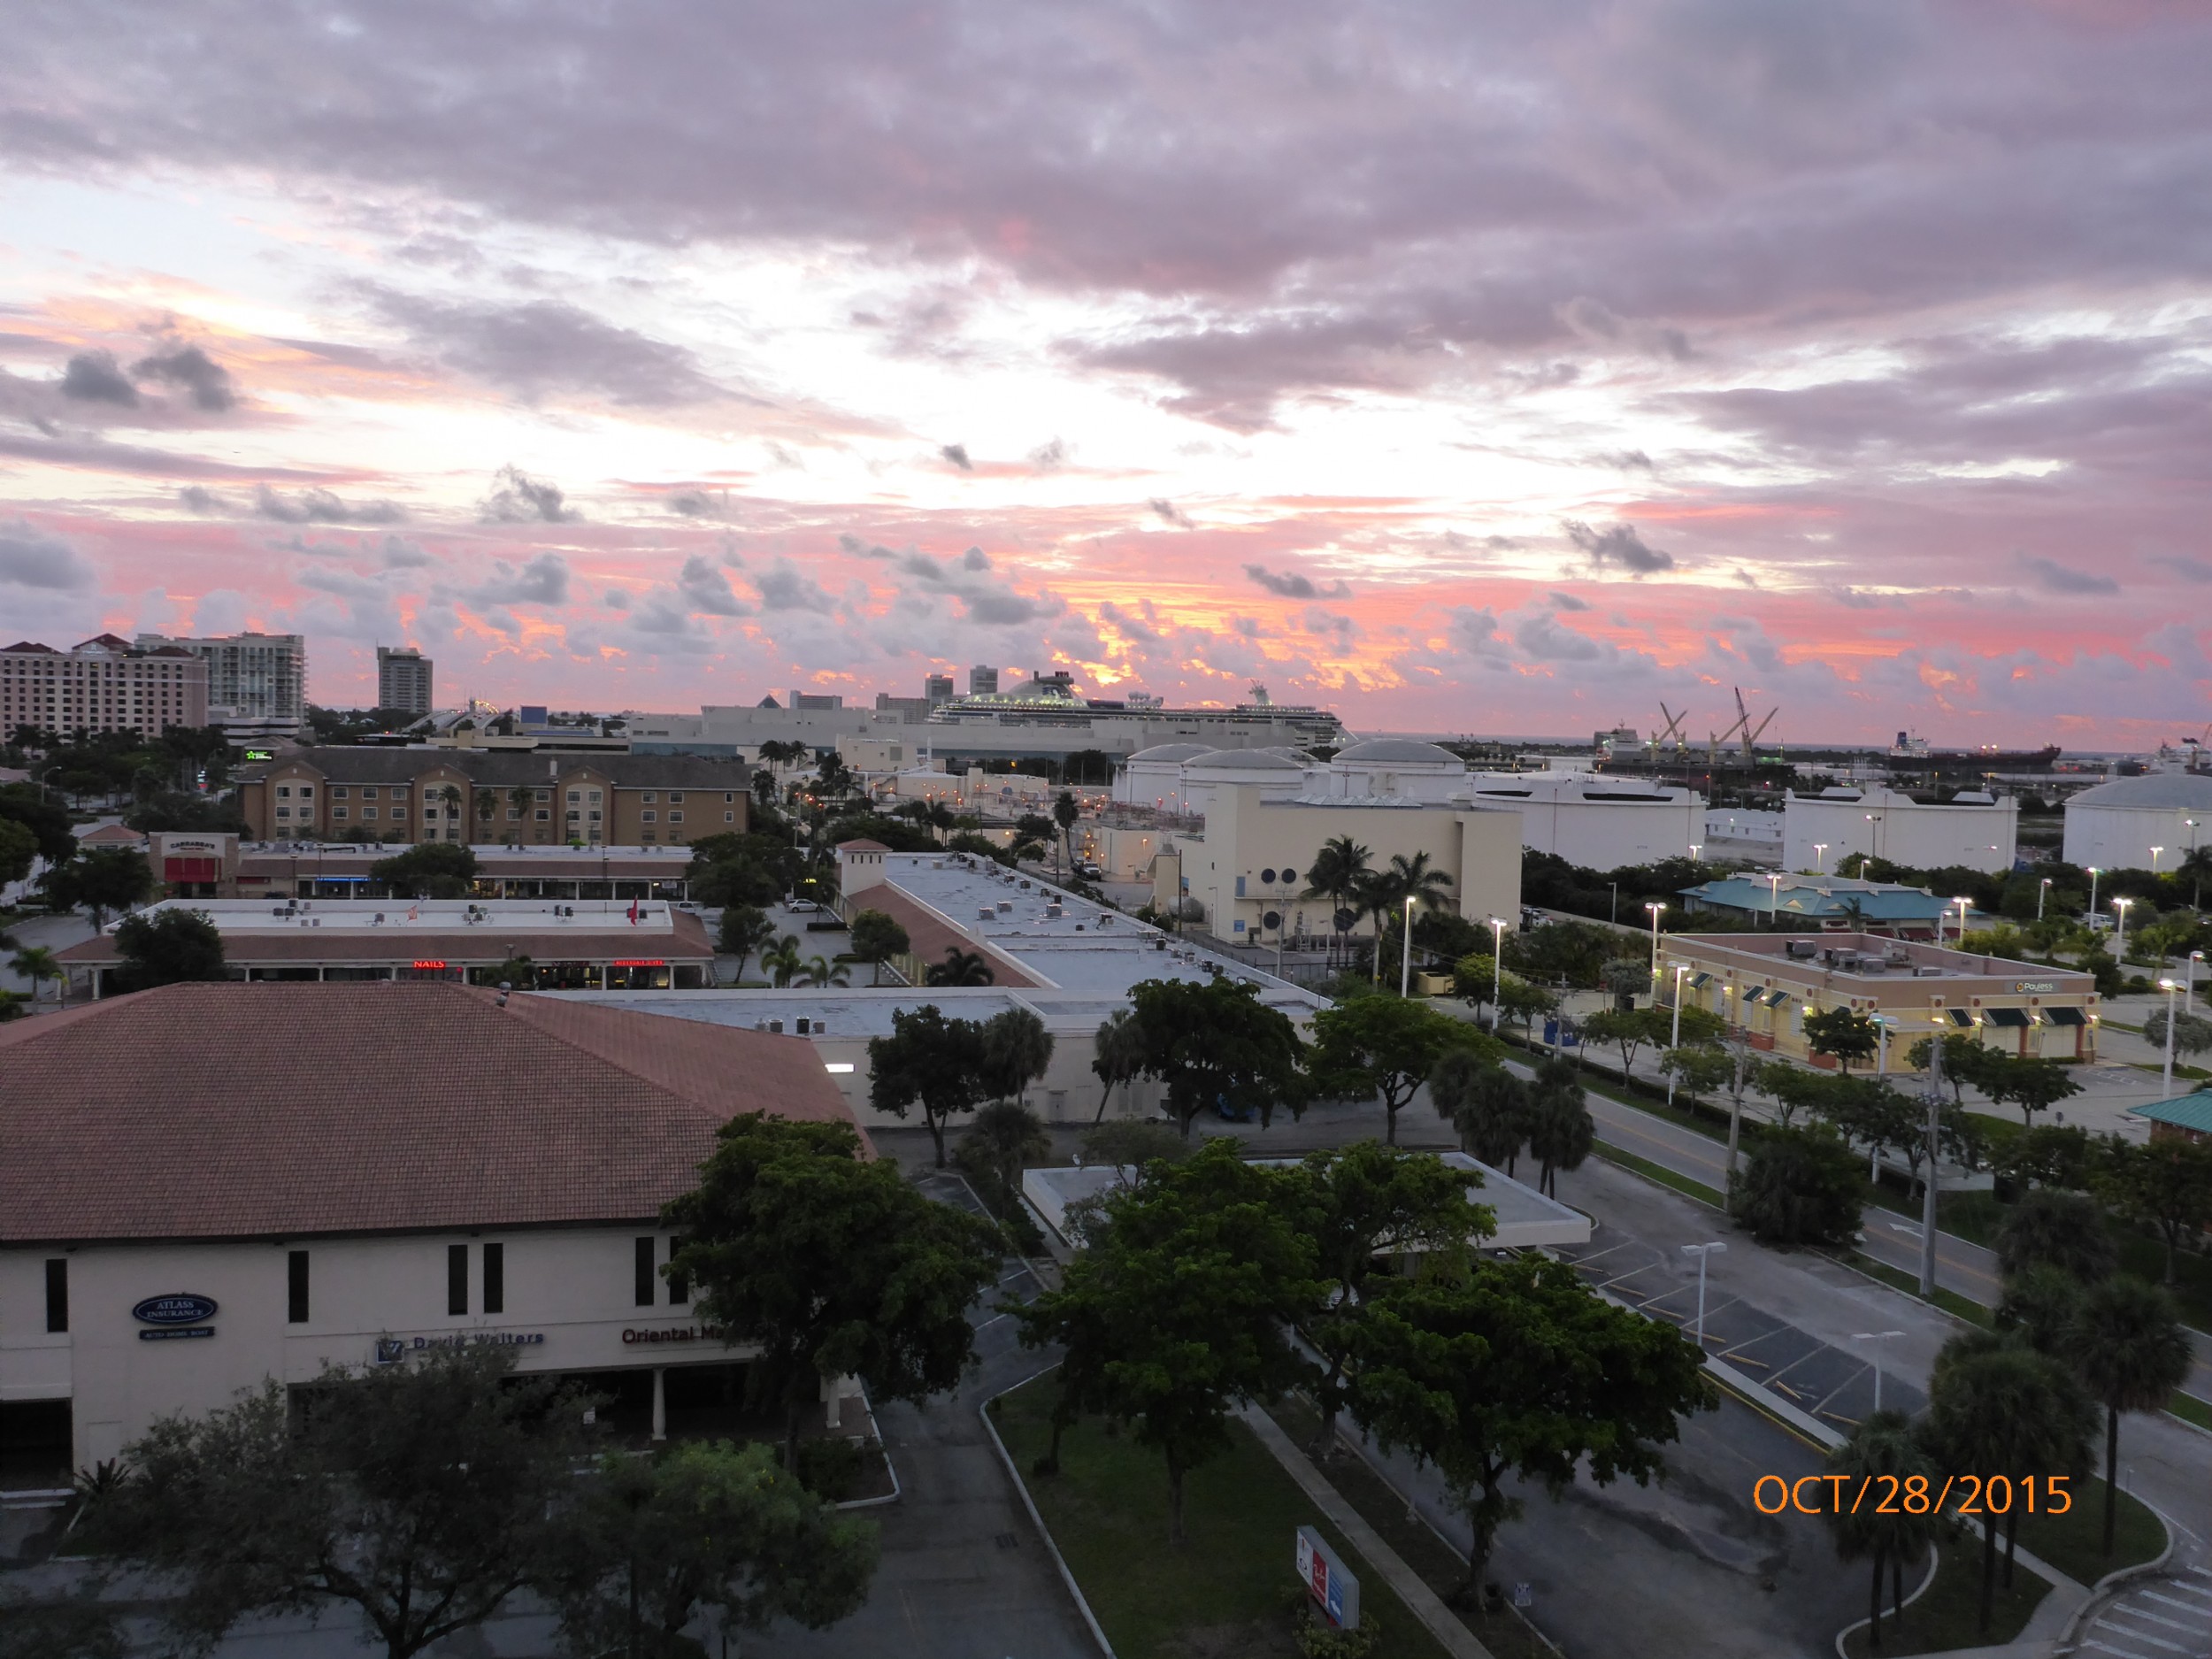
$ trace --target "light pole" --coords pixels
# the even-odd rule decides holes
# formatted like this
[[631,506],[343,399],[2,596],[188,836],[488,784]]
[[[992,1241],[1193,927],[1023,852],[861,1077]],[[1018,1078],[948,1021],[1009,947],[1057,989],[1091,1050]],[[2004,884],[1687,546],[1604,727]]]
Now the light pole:
[[1925,1155],[1928,1174],[1924,1187],[1924,1199],[1919,1294],[1924,1300],[1934,1301],[1936,1283],[1937,1185],[1942,1083],[1943,1038],[1940,1029],[1931,1032],[1925,1102],[1927,1108]]
[[2110,902],[2117,915],[2115,956],[2116,963],[2124,963],[2124,942],[2126,917],[2127,911],[2133,902],[2132,899],[2123,896]]
[[1699,862],[1701,850],[1701,843],[1691,843],[1688,849],[1693,864]]
[[2048,890],[2052,885],[2052,879],[2045,878],[2039,880],[2039,887],[2037,918],[2039,921],[2044,919],[2046,901]]
[[1813,843],[1816,856],[1816,874],[1824,874],[1824,855],[1827,847],[1827,843]]
[[2152,857],[2151,872],[2154,878],[2157,874],[2159,860],[2164,849],[2160,846],[2153,846],[2148,849]]
[[2193,990],[2198,963],[2205,960],[2205,951],[2194,950],[2190,953],[2186,965],[2186,978],[2184,999],[2185,1012],[2193,1002]]
[[1502,990],[1502,940],[1506,923],[1503,918],[1494,917],[1490,920],[1494,930],[1494,987],[1492,1003],[1491,1030],[1494,1036],[1497,1033],[1501,1017],[1500,1000]]
[[1666,906],[1661,902],[1647,902],[1645,906],[1650,918],[1651,948],[1651,975],[1655,994],[1660,975],[1658,958],[1660,915]]
[[[1673,1009],[1670,1049],[1679,1048],[1681,1003],[1684,977],[1687,971],[1688,964],[1677,963],[1673,970]],[[1670,1069],[1668,1081],[1667,1103],[1671,1107],[1676,1086],[1676,1073]]]
[[1968,913],[1970,904],[1970,898],[1961,896],[1953,901],[1960,909],[1960,923],[1958,935],[1959,945],[1962,948],[1966,939]]
[[1853,1341],[1871,1341],[1875,1344],[1873,1363],[1875,1380],[1873,1410],[1881,1410],[1881,1399],[1883,1371],[1882,1356],[1886,1341],[1906,1334],[1901,1330],[1855,1333]]
[[1886,1015],[1878,1013],[1870,1017],[1878,1030],[1878,1079],[1885,1078],[1886,1074],[1886,1045],[1889,1022]]
[[2162,1101],[2173,1099],[2172,1079],[2174,1065],[2176,1015],[2175,1009],[2175,992],[2181,987],[2181,982],[2169,978],[2159,980],[2159,987],[2167,993],[2167,1015],[2163,1056]]
[[1724,1253],[1727,1248],[1724,1242],[1703,1243],[1680,1246],[1684,1255],[1694,1256],[1698,1263],[1698,1298],[1694,1335],[1701,1351],[1703,1345],[1703,1329],[1705,1318],[1707,1270],[1708,1259],[1712,1253]]
[[1778,914],[1778,884],[1781,878],[1779,872],[1768,875],[1770,886],[1770,931],[1776,926]]
[[1405,900],[1403,948],[1402,964],[1402,998],[1409,996],[1410,950],[1410,940],[1415,897],[1409,894]]
[[2097,889],[2098,880],[2101,872],[2097,866],[2087,867],[2087,872],[2092,878],[2092,887],[2089,897],[2089,914],[2093,921],[2097,906]]

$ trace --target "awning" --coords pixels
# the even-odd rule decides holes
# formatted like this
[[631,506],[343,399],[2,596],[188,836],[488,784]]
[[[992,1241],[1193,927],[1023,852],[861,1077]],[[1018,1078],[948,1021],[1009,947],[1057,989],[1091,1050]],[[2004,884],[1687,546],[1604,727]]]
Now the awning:
[[1994,1007],[1985,1010],[1990,1023],[1998,1026],[2011,1028],[2026,1028],[2032,1024],[2025,1010],[2009,1007]]
[[1974,1024],[1973,1017],[1969,1011],[1956,1009],[1945,1010],[1951,1022],[1956,1026],[1970,1027]]
[[1778,1009],[1790,999],[1792,994],[1786,989],[1777,988],[1769,993],[1764,999],[1766,1005],[1771,1008]]
[[2077,1007],[2066,1006],[2047,1008],[2043,1011],[2046,1017],[2053,1025],[2065,1026],[2082,1026],[2087,1023],[2084,1010]]
[[1712,981],[1713,977],[1709,972],[1699,972],[1688,976],[1687,985],[1693,989],[1701,989]]

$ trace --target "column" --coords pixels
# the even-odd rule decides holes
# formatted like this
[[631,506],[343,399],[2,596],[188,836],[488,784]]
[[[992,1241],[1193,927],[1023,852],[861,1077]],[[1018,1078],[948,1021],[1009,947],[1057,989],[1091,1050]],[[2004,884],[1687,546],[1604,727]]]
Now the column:
[[665,1367],[652,1368],[652,1416],[651,1440],[657,1442],[667,1440],[664,1385]]

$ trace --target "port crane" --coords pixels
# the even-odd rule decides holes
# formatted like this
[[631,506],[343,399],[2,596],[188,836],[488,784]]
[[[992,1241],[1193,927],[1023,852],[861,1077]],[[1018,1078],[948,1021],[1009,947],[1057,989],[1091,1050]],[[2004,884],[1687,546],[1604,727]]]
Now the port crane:
[[1755,742],[1779,713],[1778,704],[1754,726],[1740,688],[1734,688],[1735,702],[1739,712],[1737,720],[1717,733],[1709,730],[1709,764],[1717,764],[1721,746],[1724,743],[1733,747],[1740,736],[1742,760],[1747,766],[1755,764]]
[[1687,752],[1687,743],[1683,726],[1688,717],[1687,708],[1680,714],[1672,713],[1663,700],[1660,706],[1664,726],[1661,733],[1653,739],[1654,756],[1671,740],[1678,760]]

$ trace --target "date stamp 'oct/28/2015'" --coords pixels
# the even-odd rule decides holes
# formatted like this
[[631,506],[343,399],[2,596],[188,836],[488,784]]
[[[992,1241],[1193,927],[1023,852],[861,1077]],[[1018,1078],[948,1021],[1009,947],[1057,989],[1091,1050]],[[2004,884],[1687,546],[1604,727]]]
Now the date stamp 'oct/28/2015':
[[2022,1477],[1962,1475],[1947,1476],[1939,1483],[1932,1477],[1809,1475],[1792,1479],[1768,1473],[1753,1483],[1753,1503],[1762,1514],[1907,1514],[1950,1513],[1963,1517],[2004,1516],[2016,1506],[2027,1514],[2065,1515],[2074,1503],[2067,1476]]

